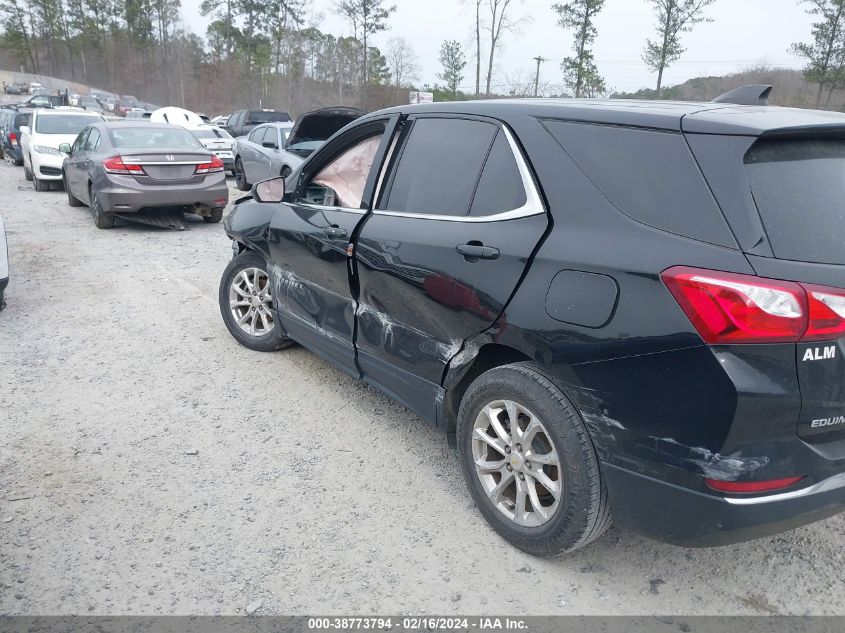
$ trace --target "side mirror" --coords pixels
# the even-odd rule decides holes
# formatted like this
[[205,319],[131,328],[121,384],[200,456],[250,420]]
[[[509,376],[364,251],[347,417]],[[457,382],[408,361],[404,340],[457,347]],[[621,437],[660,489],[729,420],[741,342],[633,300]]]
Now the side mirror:
[[262,144],[263,147],[273,149],[278,149],[278,148],[277,144],[271,141],[264,141]]
[[70,144],[66,143],[63,143],[59,145],[58,149],[61,153],[69,155],[72,153],[72,149]]
[[252,196],[255,201],[262,203],[276,203],[281,202],[285,194],[285,179],[279,176],[256,183],[252,189]]

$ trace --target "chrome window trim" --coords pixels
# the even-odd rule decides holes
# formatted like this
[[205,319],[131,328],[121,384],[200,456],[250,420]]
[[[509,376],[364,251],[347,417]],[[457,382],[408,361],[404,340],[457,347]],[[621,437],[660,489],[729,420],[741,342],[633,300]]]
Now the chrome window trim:
[[320,210],[339,211],[363,215],[367,213],[367,209],[356,209],[343,207],[319,205],[300,201],[297,201],[289,204],[305,207],[316,210]]
[[[526,196],[526,202],[519,208],[486,216],[455,216],[383,210],[374,209],[373,214],[380,215],[458,222],[496,222],[528,217],[545,213],[545,209],[534,179],[529,169],[521,150],[517,144],[512,133],[506,124],[502,123],[501,126],[515,159]],[[375,198],[377,201],[382,192],[380,190]]]
[[809,495],[821,493],[845,487],[845,472],[843,472],[828,478],[808,487],[793,491],[773,495],[743,498],[739,497],[731,498],[727,497],[723,497],[724,501],[732,505],[744,506],[789,500],[804,497]]

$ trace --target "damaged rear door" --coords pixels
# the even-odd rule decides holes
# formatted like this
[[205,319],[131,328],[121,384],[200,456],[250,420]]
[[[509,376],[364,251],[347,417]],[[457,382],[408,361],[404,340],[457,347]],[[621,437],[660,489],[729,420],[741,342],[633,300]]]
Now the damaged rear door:
[[382,179],[378,203],[361,227],[355,250],[359,291],[356,339],[359,366],[366,380],[387,392],[430,421],[436,418],[436,404],[445,367],[467,338],[489,327],[499,316],[515,288],[534,249],[547,228],[548,221],[531,174],[510,131],[497,121],[484,118],[432,114],[411,116],[404,124]]

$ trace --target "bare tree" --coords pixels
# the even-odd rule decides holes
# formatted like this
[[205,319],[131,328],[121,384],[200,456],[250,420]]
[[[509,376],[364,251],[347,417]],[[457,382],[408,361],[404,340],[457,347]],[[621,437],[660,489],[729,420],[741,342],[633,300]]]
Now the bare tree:
[[390,69],[394,84],[398,87],[411,83],[419,79],[420,68],[417,55],[408,41],[401,37],[390,38],[387,44],[386,55],[387,63]]
[[502,44],[501,39],[504,33],[517,30],[521,20],[514,20],[507,10],[512,9],[513,0],[485,0],[490,19],[489,23],[485,24],[483,28],[489,32],[489,54],[486,78],[485,96],[491,96],[491,84],[495,54]]
[[663,73],[666,68],[679,59],[685,50],[680,44],[680,33],[691,31],[693,26],[699,23],[713,21],[703,15],[704,9],[716,0],[649,0],[655,11],[657,19],[657,41],[647,39],[642,58],[651,70],[658,73],[656,92],[656,98],[660,98],[661,94]]

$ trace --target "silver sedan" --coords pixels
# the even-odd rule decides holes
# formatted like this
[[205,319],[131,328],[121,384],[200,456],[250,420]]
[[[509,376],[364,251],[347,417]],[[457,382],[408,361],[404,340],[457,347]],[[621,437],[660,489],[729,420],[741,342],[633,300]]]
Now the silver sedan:
[[234,148],[235,160],[234,174],[238,188],[244,191],[249,190],[252,184],[276,176],[286,177],[338,130],[366,113],[356,108],[342,107],[332,107],[309,112],[300,116],[295,123],[269,123],[256,127],[247,135],[236,139]]

